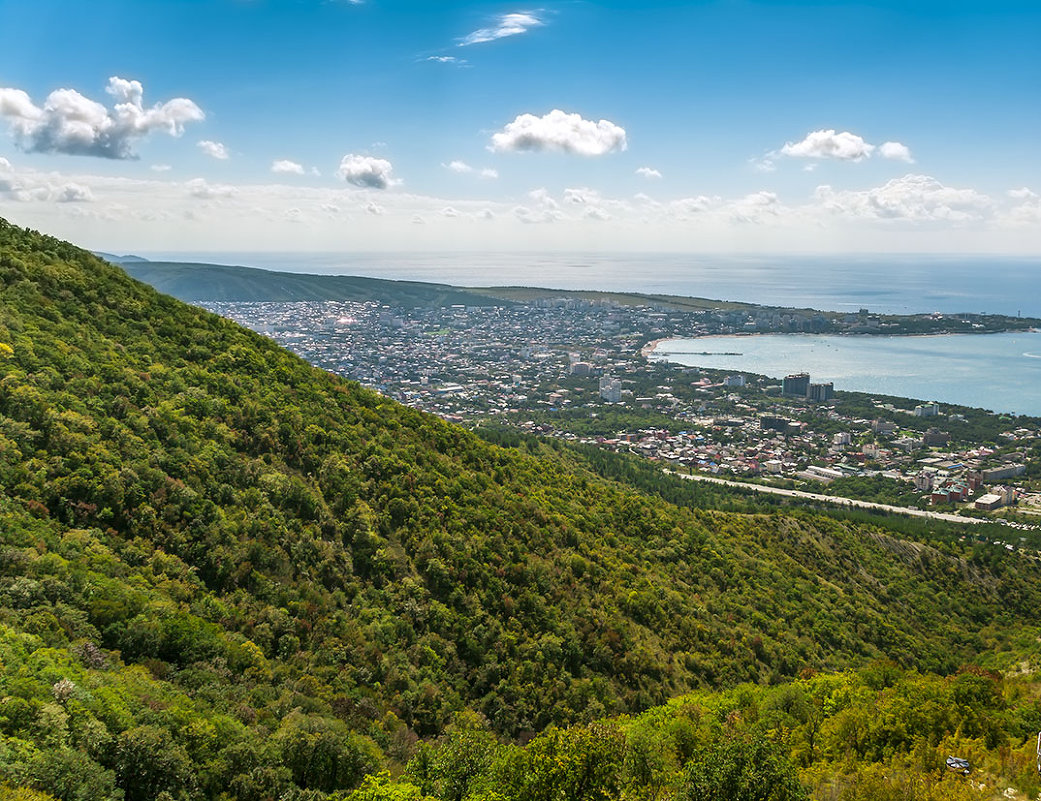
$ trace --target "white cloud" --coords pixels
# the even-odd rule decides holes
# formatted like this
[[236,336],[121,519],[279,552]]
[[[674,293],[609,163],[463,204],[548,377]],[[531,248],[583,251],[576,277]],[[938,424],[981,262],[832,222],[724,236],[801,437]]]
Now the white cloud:
[[635,170],[636,174],[647,179],[662,179],[662,174],[659,170],[649,167],[641,167]]
[[557,202],[545,188],[539,188],[529,192],[528,195],[531,200],[545,209],[554,210],[558,209],[559,205]]
[[49,180],[54,175],[45,177],[32,173],[17,174],[8,159],[0,157],[0,196],[19,203],[42,202],[73,203],[88,203],[96,200],[92,190],[87,184],[69,181],[56,185]]
[[894,179],[881,186],[862,191],[836,191],[829,186],[820,186],[816,191],[816,199],[826,210],[849,217],[884,220],[931,221],[944,221],[958,223],[983,219],[992,211],[993,203],[989,197],[972,189],[958,189],[945,186],[934,178],[922,175],[910,174]]
[[459,46],[467,46],[491,41],[525,33],[532,28],[544,25],[543,21],[532,13],[509,13],[501,16],[496,23],[491,26],[473,31],[460,41]]
[[904,144],[897,142],[888,141],[881,144],[878,149],[878,153],[882,158],[903,161],[907,163],[913,163],[914,161],[909,148]]
[[453,207],[449,206],[444,208],[440,212],[442,216],[450,218],[454,218],[459,216],[459,212]]
[[224,185],[212,185],[202,178],[189,180],[185,185],[188,190],[189,195],[195,198],[207,200],[233,197],[236,193],[235,187]]
[[598,122],[583,119],[580,115],[555,109],[541,118],[531,114],[522,114],[492,137],[491,150],[497,152],[524,151],[552,151],[589,156],[598,156],[614,151],[624,151],[627,147],[626,131],[613,123],[603,119]]
[[372,201],[370,201],[365,207],[365,211],[370,214],[377,216],[381,216],[385,213],[385,209],[383,207]]
[[153,164],[150,169],[155,172],[161,173],[170,171],[172,169],[171,165],[165,164]]
[[393,167],[389,161],[373,157],[353,154],[344,155],[336,175],[348,183],[363,188],[385,189],[399,182],[391,178]]
[[451,56],[436,55],[434,56],[430,56],[425,59],[425,61],[446,64],[465,65],[468,63],[466,59],[461,59]]
[[594,190],[586,188],[566,188],[564,192],[564,202],[577,205],[586,205],[598,203],[601,199],[599,193]]
[[473,168],[469,165],[462,161],[454,160],[449,163],[442,166],[444,166],[451,171],[460,174],[464,174],[473,172]]
[[202,140],[197,143],[197,147],[206,155],[219,160],[228,160],[230,155],[225,145],[222,143],[210,140]]
[[496,179],[500,176],[497,170],[490,168],[486,168],[479,170],[464,162],[459,160],[454,160],[446,164],[441,165],[449,170],[458,174],[469,174],[476,173],[480,178],[487,179]]
[[841,160],[858,161],[869,157],[875,148],[861,137],[847,131],[838,133],[833,129],[812,131],[802,141],[795,143],[789,142],[782,147],[780,153],[787,156],[803,158],[832,158]]
[[1000,220],[1001,224],[1008,227],[1019,227],[1036,228],[1041,222],[1041,196],[1026,187],[1010,190],[1005,194],[1013,200],[1018,201],[1016,205],[1007,211]]
[[111,110],[71,89],[59,89],[50,93],[41,107],[36,106],[24,91],[10,88],[0,88],[0,116],[8,120],[19,146],[31,152],[92,156],[115,159],[135,159],[134,142],[154,132],[164,132],[172,136],[181,136],[186,124],[203,120],[206,116],[194,102],[186,98],[175,98],[147,109],[143,105],[142,83],[112,76],[105,91],[117,101]]
[[60,188],[55,199],[59,202],[91,202],[95,200],[92,190],[87,186],[76,183],[67,183]]
[[274,160],[271,165],[271,172],[278,174],[291,174],[304,175],[304,166],[291,160]]

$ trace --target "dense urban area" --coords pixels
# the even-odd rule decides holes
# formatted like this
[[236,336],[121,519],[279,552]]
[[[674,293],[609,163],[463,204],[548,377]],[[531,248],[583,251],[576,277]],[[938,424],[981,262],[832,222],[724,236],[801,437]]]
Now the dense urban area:
[[609,300],[541,297],[503,305],[396,308],[374,302],[210,303],[205,306],[267,335],[326,370],[354,379],[396,400],[471,427],[503,425],[538,434],[637,454],[675,469],[904,507],[935,508],[978,516],[999,512],[1004,518],[1029,523],[1041,510],[1041,420],[942,404],[835,391],[827,378],[796,374],[780,380],[669,364],[652,352],[655,342],[672,337],[771,331],[857,333],[982,328],[988,320],[935,315],[889,320],[864,312],[837,316],[810,311],[747,308],[680,310],[663,305],[632,305]]

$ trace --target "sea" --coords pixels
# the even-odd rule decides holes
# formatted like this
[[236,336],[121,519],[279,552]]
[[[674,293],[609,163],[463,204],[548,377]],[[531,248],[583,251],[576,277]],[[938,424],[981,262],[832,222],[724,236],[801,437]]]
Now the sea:
[[[141,255],[154,259],[242,265],[301,273],[353,275],[474,286],[522,286],[666,294],[835,311],[867,310],[879,313],[989,313],[1041,318],[1041,257],[962,255],[753,255],[598,253],[332,253],[166,252]],[[963,404],[1019,414],[1041,415],[1041,334],[990,335],[945,337],[808,337],[801,335],[764,336],[742,342],[740,361],[702,365],[780,376],[808,370],[816,381],[834,381],[836,387]],[[715,350],[700,339],[697,347],[662,346],[661,350]]]
[[1033,332],[968,335],[906,336],[854,336],[793,334],[711,337],[669,340],[658,344],[651,358],[687,365],[761,374],[779,378],[794,372],[809,372],[812,382],[833,382],[836,389],[951,403],[994,411],[1041,417],[1041,333]]

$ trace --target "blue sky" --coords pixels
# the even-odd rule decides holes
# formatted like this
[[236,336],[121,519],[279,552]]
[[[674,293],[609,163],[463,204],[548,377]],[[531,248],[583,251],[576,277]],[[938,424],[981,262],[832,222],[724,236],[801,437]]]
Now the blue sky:
[[316,0],[36,0],[0,4],[0,215],[101,248],[150,250],[531,249],[839,251],[961,251],[1041,253],[1041,10],[1035,2],[581,2],[509,3]]

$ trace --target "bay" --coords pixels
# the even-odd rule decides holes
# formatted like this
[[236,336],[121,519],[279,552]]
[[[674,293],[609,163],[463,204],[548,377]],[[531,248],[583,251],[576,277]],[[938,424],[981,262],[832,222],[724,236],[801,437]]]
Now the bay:
[[[685,365],[756,373],[778,378],[797,372],[809,372],[813,382],[833,382],[836,389],[856,391],[950,403],[1024,415],[1041,416],[1041,332],[1018,332],[995,334],[923,336],[852,336],[785,334],[742,335],[669,340],[658,343],[651,358]],[[741,355],[720,355],[726,351]]]

